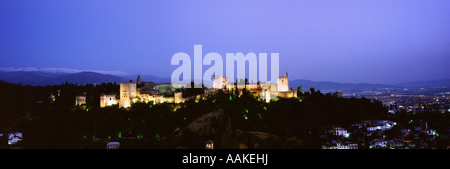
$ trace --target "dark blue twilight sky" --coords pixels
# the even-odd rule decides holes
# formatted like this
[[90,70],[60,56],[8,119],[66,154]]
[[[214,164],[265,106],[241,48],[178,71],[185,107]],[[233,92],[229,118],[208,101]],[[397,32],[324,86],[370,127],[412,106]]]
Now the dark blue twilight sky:
[[12,67],[17,68],[29,67],[42,68],[66,68],[82,70],[94,70],[121,71],[133,74],[146,74],[169,77],[177,66],[170,66],[171,56],[177,52],[187,52],[193,59],[193,44],[203,44],[203,53],[217,52],[224,56],[226,52],[276,52],[280,53],[280,74],[288,70],[290,79],[298,78],[319,81],[385,83],[395,83],[399,82],[450,78],[450,0],[357,0],[265,1],[261,0],[249,1],[206,1],[182,0],[178,1],[122,0],[41,0],[37,1],[21,0],[0,0],[0,68]]

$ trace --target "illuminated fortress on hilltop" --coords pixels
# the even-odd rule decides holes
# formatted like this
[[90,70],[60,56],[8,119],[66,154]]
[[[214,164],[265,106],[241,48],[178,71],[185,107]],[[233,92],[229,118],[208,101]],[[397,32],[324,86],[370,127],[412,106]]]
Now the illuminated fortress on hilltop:
[[[245,87],[239,88],[238,89],[237,84],[228,81],[227,77],[223,76],[213,76],[213,88],[205,88],[204,93],[203,94],[189,97],[183,97],[183,92],[177,91],[173,84],[169,83],[163,83],[143,82],[139,75],[136,82],[131,82],[120,83],[119,99],[116,99],[116,94],[100,94],[100,107],[111,106],[117,104],[121,107],[127,108],[132,106],[133,103],[142,102],[147,103],[152,102],[153,104],[168,103],[172,103],[179,104],[191,99],[198,99],[204,96],[211,96],[217,93],[221,90],[226,93],[230,93],[236,90],[242,95],[244,88],[253,96],[258,99],[267,102],[277,98],[297,98],[297,90],[293,90],[289,88],[288,75],[286,72],[286,75],[278,77],[276,84],[272,84],[268,81],[261,83],[255,83],[245,84]],[[77,105],[85,104],[85,97],[83,98],[77,95],[76,102]]]

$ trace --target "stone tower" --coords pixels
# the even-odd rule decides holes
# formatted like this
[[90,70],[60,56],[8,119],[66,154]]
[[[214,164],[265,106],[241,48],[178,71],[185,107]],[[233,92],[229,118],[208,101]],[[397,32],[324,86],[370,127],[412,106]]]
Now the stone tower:
[[139,74],[136,81],[138,85],[139,84],[142,83],[142,79],[141,78]]
[[288,77],[288,75],[286,71],[286,76],[284,77],[282,76],[277,78],[277,88],[278,92],[284,92],[289,90]]
[[127,83],[120,83],[120,98],[119,107],[124,107],[126,108],[131,106],[132,102],[133,99],[136,98],[137,93],[136,84],[137,83],[129,82]]

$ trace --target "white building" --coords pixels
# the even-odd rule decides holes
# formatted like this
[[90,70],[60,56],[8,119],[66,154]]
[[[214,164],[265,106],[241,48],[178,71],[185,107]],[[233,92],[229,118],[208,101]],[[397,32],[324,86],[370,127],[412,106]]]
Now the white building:
[[213,75],[213,88],[216,89],[222,89],[226,88],[227,82],[227,78],[223,76],[219,75],[215,75],[214,77]]
[[75,101],[75,105],[81,106],[80,105],[86,104],[86,96],[82,95],[78,95],[80,96],[76,96]]
[[108,143],[107,144],[107,149],[119,149],[120,145],[120,143],[118,142],[110,142]]
[[23,136],[21,132],[16,132],[14,133],[9,133],[8,136],[8,144],[11,145],[21,142],[23,138]]
[[348,131],[343,128],[339,127],[336,127],[332,130],[331,131],[333,135],[342,136],[347,136],[349,134]]
[[369,143],[369,148],[386,148],[387,146],[387,144],[388,142],[384,140],[375,139],[370,142]]
[[104,107],[109,106],[116,104],[117,104],[117,101],[115,97],[115,94],[108,95],[104,94],[101,94],[100,97],[100,107]]
[[331,144],[322,145],[322,149],[358,149],[358,144],[356,144],[348,142],[340,143],[342,142],[337,142],[334,140],[333,139]]
[[378,130],[390,130],[395,124],[396,126],[396,123],[391,121],[385,120],[379,120],[381,121],[376,121],[375,123],[370,125],[367,127],[367,131],[371,131],[370,132]]

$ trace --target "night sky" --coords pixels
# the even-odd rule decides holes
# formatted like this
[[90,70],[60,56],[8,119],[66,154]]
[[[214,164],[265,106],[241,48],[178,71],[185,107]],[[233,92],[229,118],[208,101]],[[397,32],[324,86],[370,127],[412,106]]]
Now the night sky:
[[163,1],[135,0],[131,1],[101,0],[86,1],[72,0],[41,0],[37,1],[23,0],[0,0],[0,68],[63,68],[83,70],[123,71],[132,74],[145,74],[168,78],[178,66],[170,66],[171,56],[178,52],[187,52],[193,60],[193,44],[203,44],[203,54],[210,52],[217,52],[225,58],[225,53],[247,52],[264,53],[276,52],[280,54],[280,75],[288,70],[290,79],[305,79],[317,81],[384,83],[389,84],[410,81],[444,79],[450,78],[450,0],[394,0],[361,0],[267,1],[191,1]]

